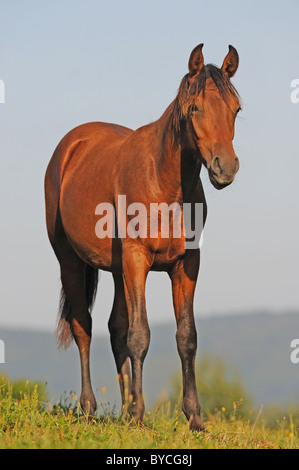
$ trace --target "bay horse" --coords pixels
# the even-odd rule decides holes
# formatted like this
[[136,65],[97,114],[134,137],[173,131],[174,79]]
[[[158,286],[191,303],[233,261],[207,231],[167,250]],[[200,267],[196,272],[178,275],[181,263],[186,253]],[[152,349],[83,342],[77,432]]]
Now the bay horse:
[[220,69],[212,64],[205,65],[202,51],[203,43],[191,51],[188,65],[189,71],[182,80],[176,97],[159,119],[134,131],[120,125],[98,122],[86,123],[75,128],[65,135],[56,148],[48,166],[45,177],[46,220],[49,239],[60,265],[62,287],[57,328],[58,345],[67,348],[74,338],[79,350],[82,385],[80,401],[83,411],[92,416],[97,406],[91,385],[89,360],[92,325],[91,312],[96,293],[99,269],[111,272],[114,280],[115,294],[111,315],[108,323],[112,349],[116,364],[123,406],[126,401],[126,386],[132,399],[129,414],[134,421],[142,422],[145,407],[142,392],[142,379],[143,363],[149,347],[150,335],[146,310],[145,287],[149,270],[167,272],[171,280],[175,316],[177,324],[176,342],[182,366],[183,392],[182,409],[192,430],[204,430],[195,382],[195,360],[197,345],[197,336],[194,319],[193,301],[200,261],[200,248],[186,249],[184,233],[180,238],[162,237],[159,230],[158,237],[97,237],[95,233],[95,209],[100,202],[110,203],[118,213],[117,201],[118,195],[126,195],[128,204],[138,201],[148,207],[151,202],[203,204],[204,222],[208,211],[200,176],[202,164],[207,168],[210,181],[215,188],[221,189],[232,183],[240,165],[233,148],[234,126],[237,113],[241,109],[239,95],[230,80],[238,68],[239,58],[236,49],[231,45]]

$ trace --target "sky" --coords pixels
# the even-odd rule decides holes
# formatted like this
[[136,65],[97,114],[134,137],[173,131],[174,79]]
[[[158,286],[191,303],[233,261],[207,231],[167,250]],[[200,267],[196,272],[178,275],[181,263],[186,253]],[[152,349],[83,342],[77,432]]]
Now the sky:
[[[43,183],[46,167],[57,144],[70,129],[84,122],[95,121],[114,122],[135,129],[159,118],[175,96],[181,80],[188,70],[188,59],[193,48],[203,41],[205,62],[221,65],[231,43],[237,49],[240,57],[239,69],[232,80],[241,95],[243,108],[236,121],[235,150],[240,162],[240,169],[234,184],[219,192],[210,184],[205,168],[201,174],[208,204],[208,219],[204,234],[201,267],[195,298],[195,311],[198,316],[237,314],[264,310],[274,313],[299,309],[298,283],[299,187],[299,105],[291,102],[291,81],[299,78],[298,46],[299,42],[299,4],[295,1],[200,1],[154,0],[150,2],[138,1],[53,0],[49,2],[34,0],[0,1],[1,15],[0,53],[0,79],[5,83],[5,103],[0,105],[0,136],[1,284],[0,336],[2,327],[53,331],[55,327],[60,286],[58,263],[48,241],[45,224]],[[174,320],[169,278],[166,273],[150,273],[146,290],[149,325]],[[113,285],[110,273],[102,272],[93,317],[94,333],[107,334],[107,323],[113,300]]]

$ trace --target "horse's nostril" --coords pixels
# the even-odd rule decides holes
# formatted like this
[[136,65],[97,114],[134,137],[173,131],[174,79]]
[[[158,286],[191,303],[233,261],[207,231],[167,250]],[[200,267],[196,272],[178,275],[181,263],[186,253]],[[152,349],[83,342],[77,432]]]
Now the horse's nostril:
[[216,173],[218,173],[222,174],[223,172],[222,167],[221,169],[220,161],[219,157],[215,157],[212,162],[212,170]]

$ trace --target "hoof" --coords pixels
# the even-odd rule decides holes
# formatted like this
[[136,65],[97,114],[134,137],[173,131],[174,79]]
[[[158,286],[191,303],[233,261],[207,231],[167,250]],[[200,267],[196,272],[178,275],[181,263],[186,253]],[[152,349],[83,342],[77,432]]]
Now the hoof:
[[135,413],[137,414],[129,413],[127,417],[128,421],[134,426],[143,426],[143,415],[141,414]]
[[87,397],[83,395],[81,395],[80,400],[80,405],[84,415],[85,416],[89,418],[92,418],[94,415],[97,408],[97,404],[95,399],[94,396]]
[[192,431],[196,431],[207,432],[207,430],[204,424],[199,415],[194,415],[196,416],[191,416],[189,420],[189,429]]
[[134,401],[128,408],[128,413],[130,420],[136,424],[142,424],[144,415],[144,410],[145,410],[143,402],[138,406]]

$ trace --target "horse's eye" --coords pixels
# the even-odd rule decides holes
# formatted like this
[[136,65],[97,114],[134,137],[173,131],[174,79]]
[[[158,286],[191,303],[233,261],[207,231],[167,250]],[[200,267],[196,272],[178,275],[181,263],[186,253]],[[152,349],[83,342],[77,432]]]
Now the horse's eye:
[[192,105],[191,106],[191,111],[194,112],[199,111],[199,108],[194,104]]

